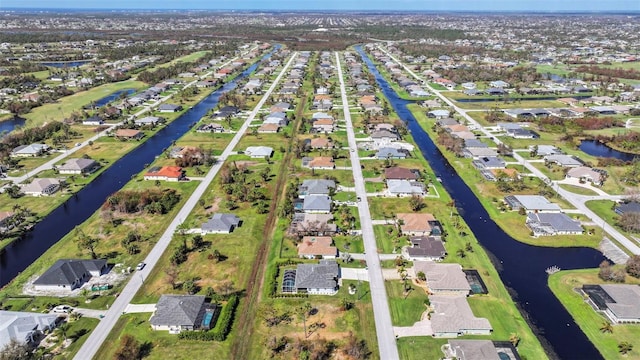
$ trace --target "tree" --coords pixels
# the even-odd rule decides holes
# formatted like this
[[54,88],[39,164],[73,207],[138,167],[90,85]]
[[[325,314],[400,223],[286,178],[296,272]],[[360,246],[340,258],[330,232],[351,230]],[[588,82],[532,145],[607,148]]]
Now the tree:
[[372,352],[369,350],[365,340],[359,340],[350,332],[347,342],[343,349],[345,355],[352,359],[359,360],[363,360],[369,358]]
[[419,271],[416,275],[419,280],[424,282],[425,280],[426,282],[426,275],[423,271]]
[[605,321],[604,323],[603,321],[601,328],[600,326],[600,331],[603,333],[613,333],[613,328],[611,323],[607,321]]
[[113,359],[116,360],[136,360],[141,358],[141,347],[138,341],[131,335],[126,334],[122,336],[120,343],[120,347],[117,349]]
[[625,341],[618,344],[618,348],[620,353],[624,355],[625,355],[633,350],[633,344],[630,343]]
[[32,358],[31,355],[29,346],[14,339],[11,339],[0,351],[0,360],[27,360]]
[[67,323],[63,323],[56,328],[55,332],[60,335],[62,336],[65,341],[67,340],[67,336],[69,328],[69,324]]
[[345,297],[343,297],[340,301],[341,309],[344,311],[350,310],[353,306],[354,305],[352,301]]
[[466,254],[464,249],[458,249],[456,253],[458,257],[462,258],[466,257]]
[[172,286],[172,290],[176,288],[176,282],[178,275],[177,267],[175,265],[171,264],[170,266],[164,269],[165,275],[166,273],[165,280],[168,284]]
[[202,236],[198,234],[196,235],[194,235],[192,239],[192,248],[195,249],[199,249],[204,245],[204,241]]
[[307,330],[306,321],[312,308],[311,304],[309,302],[305,302],[302,306],[298,307],[297,312],[298,317],[303,323],[304,337],[306,338],[308,337]]
[[409,202],[411,209],[415,212],[419,211],[425,207],[425,203],[423,198],[422,197],[417,195],[413,195],[410,199]]
[[93,259],[97,259],[97,255],[95,251],[95,247],[96,247],[99,241],[98,239],[87,235],[80,229],[76,227],[75,233],[76,237],[75,241],[79,250],[88,250],[90,253]]
[[598,275],[601,279],[606,281],[610,280],[613,270],[609,261],[605,260],[600,263],[599,267],[599,271]]
[[520,341],[520,338],[518,334],[516,333],[511,333],[510,335],[509,342],[515,347],[517,347]]
[[474,251],[471,243],[469,242],[468,241],[465,245],[465,249],[468,253],[469,252],[473,253]]
[[187,292],[190,295],[192,295],[197,292],[197,286],[194,280],[190,279],[186,281],[185,281],[182,286],[183,290]]
[[627,260],[626,266],[626,270],[628,274],[634,277],[639,278],[640,278],[640,255],[634,255]]

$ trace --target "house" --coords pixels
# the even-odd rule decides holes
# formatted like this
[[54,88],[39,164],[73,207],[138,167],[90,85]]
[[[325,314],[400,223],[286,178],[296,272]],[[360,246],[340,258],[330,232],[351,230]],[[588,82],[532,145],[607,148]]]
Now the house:
[[335,181],[331,180],[321,179],[307,179],[309,180],[304,180],[298,189],[298,197],[303,199],[307,196],[318,195],[323,195],[325,196],[330,195],[331,191],[336,188]]
[[468,282],[465,274],[459,264],[451,263],[437,263],[433,261],[415,261],[413,269],[416,274],[423,272],[426,277],[426,281],[429,293],[439,295],[448,295],[465,296],[469,295],[471,288]]
[[519,211],[522,207],[526,212],[543,213],[560,213],[561,209],[558,205],[551,202],[543,196],[537,195],[509,195],[504,198],[505,201],[510,208],[515,211]]
[[488,145],[480,140],[476,139],[465,139],[464,142],[464,147],[467,149],[484,148],[488,148]]
[[[449,340],[447,344],[443,346],[443,353],[445,354],[445,358],[454,358],[460,360],[501,360],[503,359],[498,353],[493,341],[489,340],[466,340]],[[508,359],[519,359],[516,357],[508,357]]]
[[378,151],[375,155],[376,158],[380,160],[393,159],[404,159],[408,156],[404,150],[395,148],[387,147],[383,147],[385,148],[380,148]]
[[72,158],[74,159],[69,159],[64,163],[56,167],[57,171],[61,174],[81,174],[85,175],[90,174],[96,171],[100,168],[100,164],[93,159],[77,158]]
[[418,180],[420,176],[420,173],[418,169],[411,169],[395,166],[396,167],[385,168],[385,179],[390,180]]
[[288,119],[286,118],[286,114],[283,112],[275,112],[270,114],[264,119],[263,124],[276,124],[282,126],[286,126],[288,123]]
[[[400,137],[395,131],[395,129],[387,129],[379,127],[373,132],[372,132],[370,136],[374,143],[379,147],[379,146],[388,144],[392,142],[399,141]],[[383,124],[378,124],[381,125]]]
[[222,119],[226,118],[228,116],[233,116],[237,115],[240,111],[239,107],[233,106],[224,106],[212,115],[213,118]]
[[97,126],[102,125],[104,124],[104,120],[101,118],[97,116],[92,116],[82,121],[82,125],[86,125]]
[[489,322],[486,318],[476,318],[467,301],[467,297],[463,295],[451,296],[433,295],[429,297],[431,305],[434,310],[431,316],[431,322],[434,338],[453,338],[464,335],[490,335],[493,330]]
[[169,153],[169,157],[174,159],[178,158],[182,158],[186,155],[190,153],[193,153],[199,150],[197,147],[193,146],[176,146],[171,149]]
[[35,289],[41,291],[58,291],[62,289],[70,291],[80,287],[92,277],[98,277],[108,272],[109,268],[105,259],[93,259],[89,260],[79,259],[61,259],[57,261],[38,278],[33,283]]
[[425,192],[424,184],[417,181],[413,181],[396,179],[386,180],[387,190],[389,195],[396,196],[411,196],[413,195],[424,196]]
[[597,186],[602,186],[606,178],[606,171],[583,166],[578,167],[574,167],[569,169],[566,174],[566,178],[574,178],[578,179],[583,182],[589,182]]
[[161,167],[152,167],[149,171],[144,174],[144,180],[151,180],[174,181],[179,181],[185,179],[185,172],[182,167],[174,166],[165,166]]
[[258,133],[278,133],[281,127],[279,124],[271,123],[265,123],[258,127]]
[[0,310],[0,349],[4,349],[11,341],[16,341],[20,344],[25,344],[31,346],[35,346],[43,334],[53,331],[59,322],[58,316],[54,314],[44,314],[28,312],[4,311]]
[[274,150],[270,147],[264,146],[249,146],[251,147],[247,147],[244,153],[248,155],[252,158],[271,158],[273,155]]
[[230,233],[234,231],[238,227],[242,226],[242,220],[234,214],[222,213],[216,213],[206,222],[201,225],[201,234],[226,233]]
[[324,118],[320,119],[314,120],[312,125],[311,132],[316,133],[333,133],[335,130],[335,121],[331,118]]
[[332,157],[325,157],[319,156],[321,157],[302,157],[302,166],[312,169],[327,170],[331,170],[335,169],[335,165],[334,161]]
[[632,201],[628,201],[630,202],[624,202],[617,205],[614,210],[618,215],[622,215],[626,213],[632,212],[636,212],[640,213],[640,202]]
[[484,156],[486,157],[481,157],[473,161],[472,164],[477,168],[481,170],[488,169],[504,169],[506,166],[506,162],[502,158],[495,156]]
[[497,88],[507,88],[511,85],[510,84],[506,82],[501,80],[496,80],[498,81],[491,81],[489,84],[490,87]]
[[144,133],[142,131],[133,129],[117,129],[115,133],[115,137],[120,139],[127,140],[138,140],[144,137]]
[[293,217],[289,230],[290,233],[296,235],[307,235],[322,236],[335,234],[337,231],[337,226],[333,222],[333,214],[307,213],[296,213]]
[[570,217],[563,213],[528,213],[526,221],[526,225],[532,230],[534,237],[542,236],[565,235],[578,235],[583,233],[583,229],[579,221],[571,219]]
[[34,144],[27,145],[22,145],[17,147],[12,150],[11,155],[13,157],[34,157],[44,155],[49,150],[49,146],[45,144]]
[[[463,155],[468,158],[479,159],[479,158],[488,157],[497,157],[498,154],[496,150],[491,148],[485,147],[472,147],[470,148],[464,148],[463,151]],[[468,140],[470,139],[466,140],[464,141],[470,141]]]
[[14,225],[12,221],[13,217],[15,214],[14,212],[4,211],[0,211],[0,233],[2,233],[9,230],[13,228]]
[[162,120],[161,118],[153,116],[146,116],[148,117],[141,118],[134,121],[135,124],[139,126],[154,126],[161,122]]
[[640,285],[610,284],[602,284],[600,285],[583,285],[582,290],[588,303],[597,311],[602,313],[615,324],[636,323],[640,323]]
[[317,137],[319,138],[313,138],[309,140],[309,146],[313,149],[328,149],[333,148],[333,144],[331,140],[321,137]]
[[554,163],[560,166],[565,167],[577,167],[583,165],[582,161],[572,156],[563,154],[556,154],[544,156],[545,162]]
[[168,331],[173,334],[180,333],[181,331],[204,330],[209,330],[214,324],[212,323],[213,315],[217,305],[206,303],[206,298],[202,295],[173,295],[163,294],[160,298],[152,315],[149,321],[153,330],[158,331]]
[[417,236],[427,236],[431,235],[433,228],[431,223],[436,220],[432,214],[420,213],[399,213],[395,215],[398,222],[399,222],[402,233],[406,235]]
[[225,130],[223,126],[219,124],[215,123],[206,123],[208,124],[203,124],[199,126],[196,130],[196,132],[203,133],[223,133]]
[[529,151],[535,151],[536,149],[537,156],[542,156],[542,157],[551,155],[562,154],[562,153],[559,149],[552,145],[537,145],[533,145],[529,146]]
[[435,110],[433,110],[428,112],[427,115],[430,118],[434,118],[439,119],[448,118],[450,114],[451,113],[447,110],[439,109]]
[[298,264],[296,269],[295,278],[295,286],[296,292],[306,293],[312,295],[335,295],[338,290],[338,280],[340,276],[340,269],[338,264],[333,260],[320,260],[320,264]]
[[48,196],[53,194],[59,190],[62,182],[61,179],[51,178],[36,178],[30,183],[26,185],[22,188],[22,192],[27,195],[36,196]]
[[404,248],[403,251],[403,255],[411,261],[425,260],[432,261],[440,261],[444,259],[447,254],[442,241],[433,237],[427,236],[414,236],[409,238],[411,245]]
[[326,195],[306,195],[303,200],[303,206],[302,208],[305,213],[331,213],[332,201],[330,197]]
[[300,244],[298,244],[298,256],[302,258],[313,259],[320,257],[324,259],[335,259],[338,254],[338,250],[333,244],[333,239],[329,236],[304,236]]

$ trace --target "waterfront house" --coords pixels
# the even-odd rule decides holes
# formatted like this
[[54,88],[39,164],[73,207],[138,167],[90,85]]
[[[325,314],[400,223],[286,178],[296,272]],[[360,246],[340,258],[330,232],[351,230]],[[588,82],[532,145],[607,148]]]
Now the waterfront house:
[[100,168],[100,164],[93,159],[77,158],[67,159],[63,164],[56,166],[57,171],[61,174],[80,174],[87,175],[92,173],[96,171]]
[[57,261],[39,277],[33,283],[35,289],[41,291],[58,291],[62,289],[71,291],[81,286],[92,277],[98,277],[107,273],[109,269],[106,260],[102,259],[92,259],[88,260],[80,259],[61,259]]

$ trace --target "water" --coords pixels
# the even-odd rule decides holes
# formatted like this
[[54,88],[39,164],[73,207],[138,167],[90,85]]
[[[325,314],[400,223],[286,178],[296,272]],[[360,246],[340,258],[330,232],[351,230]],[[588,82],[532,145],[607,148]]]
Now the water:
[[3,121],[0,121],[0,139],[4,134],[9,133],[15,129],[17,127],[25,125],[26,119],[22,118],[16,116],[11,119]]
[[135,89],[123,89],[125,90],[120,90],[113,93],[96,101],[95,102],[96,109],[97,108],[101,107],[116,99],[118,99],[121,94],[131,95],[131,94],[135,93]]
[[50,67],[61,68],[72,68],[81,66],[90,62],[92,61],[90,60],[81,60],[83,61],[79,61],[57,62],[43,62],[39,64]]
[[611,148],[606,145],[595,140],[583,140],[580,145],[579,149],[587,154],[598,157],[613,158],[629,162],[635,159],[640,159],[640,155],[636,154],[628,153],[619,151]]
[[[258,62],[238,76],[235,80],[226,84],[220,89],[214,92],[138,147],[117,161],[93,181],[56,209],[40,222],[22,239],[6,247],[4,252],[0,254],[0,287],[4,286],[19,273],[25,269],[51,246],[57,242],[75,227],[83,222],[97,210],[108,196],[118,190],[128,182],[134,174],[138,173],[144,169],[144,164],[148,164],[154,161],[155,157],[190,129],[191,125],[201,119],[208,110],[216,106],[221,94],[235,88],[237,81],[246,77],[257,68]],[[269,58],[274,50],[262,58]]]
[[562,248],[537,247],[518,242],[510,237],[492,220],[475,195],[450,165],[433,142],[417,122],[406,106],[412,102],[401,99],[387,83],[359,46],[358,51],[396,112],[406,123],[420,150],[428,161],[436,176],[442,178],[442,184],[454,200],[458,210],[492,260],[498,271],[502,280],[525,317],[542,343],[550,357],[565,359],[602,359],[601,355],[575,323],[569,314],[547,286],[547,275],[545,271],[548,267],[555,265],[565,270],[597,267],[604,259],[601,253],[593,249],[584,247]]

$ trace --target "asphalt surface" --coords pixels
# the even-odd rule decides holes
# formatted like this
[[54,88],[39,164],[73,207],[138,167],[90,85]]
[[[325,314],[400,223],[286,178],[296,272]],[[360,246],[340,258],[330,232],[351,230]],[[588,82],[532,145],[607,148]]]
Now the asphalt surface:
[[[380,359],[389,360],[400,359],[395,338],[382,271],[377,253],[377,249],[364,180],[357,151],[350,152],[356,194],[361,199],[357,204],[360,219],[366,259],[377,336]],[[336,52],[336,60],[341,92],[343,109],[346,125],[349,147],[353,149],[357,147],[345,86],[339,55]]]
[[295,58],[298,53],[294,53],[275,80],[225,149],[215,164],[180,210],[144,261],[147,265],[140,271],[136,271],[98,325],[92,332],[74,358],[76,360],[85,360],[93,358],[108,335],[115,325],[120,315],[124,313],[127,307],[166,249],[169,245],[174,234],[183,220],[187,218],[219,171],[230,154],[231,155],[247,129],[275,88]]

